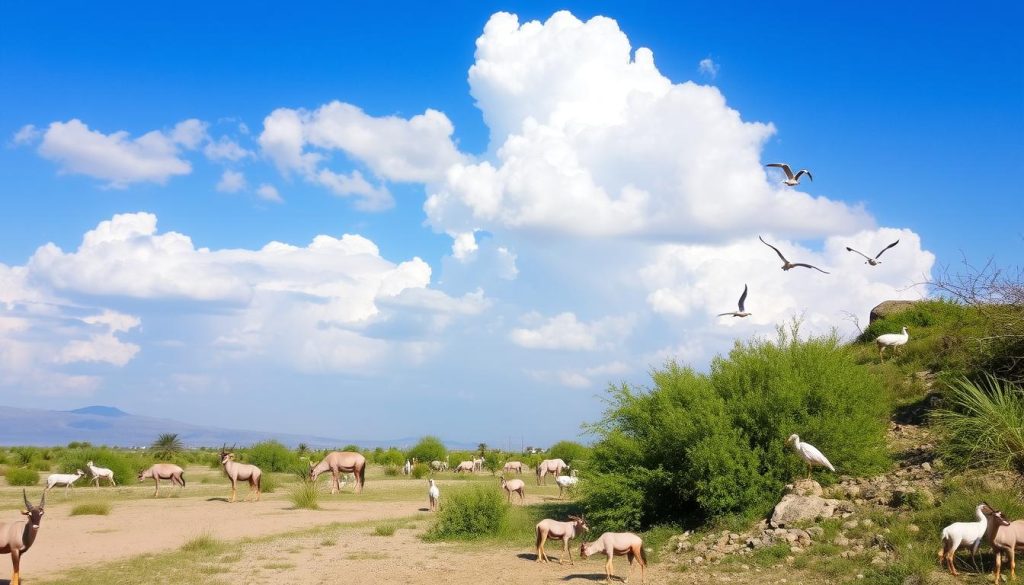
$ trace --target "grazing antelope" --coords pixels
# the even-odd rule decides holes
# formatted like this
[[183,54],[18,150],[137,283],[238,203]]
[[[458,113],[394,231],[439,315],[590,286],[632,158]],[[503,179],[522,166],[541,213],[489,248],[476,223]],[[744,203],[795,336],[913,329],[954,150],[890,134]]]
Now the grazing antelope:
[[510,461],[505,463],[503,467],[503,471],[508,473],[514,472],[517,474],[521,474],[525,466],[522,462],[518,461]]
[[994,552],[995,560],[994,583],[1001,583],[1000,576],[1003,552],[1009,556],[1011,580],[1015,579],[1015,550],[1024,548],[1024,520],[1008,521],[1001,512],[992,508],[986,503],[982,512],[986,515],[988,522],[985,537]]
[[346,451],[342,452],[334,451],[327,454],[322,461],[315,465],[310,461],[309,479],[314,482],[321,473],[330,470],[332,474],[332,484],[331,495],[342,489],[339,479],[339,472],[351,473],[354,475],[355,487],[355,493],[361,493],[364,484],[366,461],[365,457],[358,452]]
[[34,542],[39,530],[41,519],[44,513],[45,495],[45,490],[37,508],[32,505],[27,498],[27,494],[23,488],[23,497],[26,509],[21,512],[27,519],[12,522],[0,523],[0,554],[10,554],[13,568],[13,575],[10,581],[10,585],[20,585],[20,557],[27,552]]
[[437,460],[433,460],[435,461],[431,461],[430,466],[431,470],[436,471],[446,471],[448,468],[448,463]]
[[77,468],[75,474],[50,474],[47,479],[47,484],[44,491],[48,491],[57,485],[61,485],[65,486],[65,494],[67,496],[68,488],[72,488],[75,481],[85,475],[83,471]]
[[525,485],[523,481],[519,479],[506,480],[503,475],[500,478],[501,488],[507,492],[507,498],[510,503],[511,499],[511,494],[514,492],[518,494],[520,498],[520,502],[523,503],[525,499],[525,495],[524,491]]
[[472,473],[476,470],[473,461],[463,461],[458,464],[454,470],[455,473],[466,472]]
[[429,511],[437,511],[439,502],[440,492],[433,479],[429,479],[428,482],[429,486],[428,491]]
[[153,465],[149,468],[139,473],[137,478],[139,482],[149,479],[153,479],[155,483],[155,488],[154,497],[158,497],[159,485],[160,479],[170,480],[173,485],[177,485],[184,489],[186,483],[183,476],[184,470],[178,465],[166,463],[158,463]]
[[[613,572],[613,565],[612,560],[614,556],[626,556],[630,564],[629,577],[632,573],[634,559],[638,560],[641,568],[641,583],[645,582],[645,569],[647,562],[641,538],[633,533],[620,533],[604,532],[594,543],[581,543],[580,556],[586,558],[599,552],[606,554],[607,560],[605,567],[606,573],[606,582],[610,583]],[[623,582],[628,582],[628,576]]]
[[569,468],[569,465],[565,463],[562,459],[552,459],[548,460],[544,460],[536,467],[537,483],[539,485],[546,485],[546,481],[545,476],[549,473],[556,476],[561,475],[564,470]]
[[[563,554],[568,556],[570,564],[574,565],[569,544],[575,537],[589,531],[589,527],[582,516],[569,516],[569,521],[562,522],[549,519],[541,520],[536,526],[536,539],[537,555],[536,562],[550,562],[545,552],[544,546],[547,539],[563,541]],[[559,557],[559,565],[563,564],[563,558]]]
[[250,492],[243,501],[248,500],[250,495],[255,494],[255,501],[259,501],[261,493],[261,480],[262,472],[259,467],[254,465],[241,463],[234,461],[234,453],[226,450],[222,447],[220,454],[221,462],[225,472],[231,482],[231,495],[228,503],[236,502],[237,483],[239,480],[248,482],[250,487]]
[[101,478],[109,480],[112,486],[117,486],[116,482],[114,478],[114,472],[107,468],[95,467],[93,461],[89,460],[86,465],[95,483],[96,487],[99,487],[99,481]]

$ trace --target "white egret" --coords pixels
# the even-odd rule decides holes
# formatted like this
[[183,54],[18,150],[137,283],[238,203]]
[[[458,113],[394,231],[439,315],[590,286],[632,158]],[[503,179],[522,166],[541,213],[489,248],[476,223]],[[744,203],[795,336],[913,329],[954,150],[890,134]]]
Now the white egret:
[[883,350],[888,347],[891,348],[894,354],[896,353],[898,347],[906,344],[909,340],[908,328],[904,326],[900,334],[884,334],[879,336],[875,341],[879,349],[880,357],[880,361],[883,361]]
[[797,434],[791,434],[787,440],[787,444],[792,443],[794,449],[808,465],[808,472],[807,477],[810,478],[812,466],[821,466],[835,472],[835,469],[829,461],[817,448],[810,444],[805,442],[801,442]]

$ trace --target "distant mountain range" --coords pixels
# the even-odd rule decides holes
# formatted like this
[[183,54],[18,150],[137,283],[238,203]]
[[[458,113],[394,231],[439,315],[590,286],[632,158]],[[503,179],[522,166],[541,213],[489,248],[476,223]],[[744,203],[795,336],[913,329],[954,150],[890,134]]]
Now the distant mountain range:
[[[92,444],[125,447],[148,446],[161,433],[176,433],[187,447],[218,446],[225,444],[248,445],[273,438],[293,448],[303,442],[313,449],[338,448],[351,444],[366,448],[395,446],[410,447],[418,441],[418,437],[408,437],[390,440],[356,440],[250,430],[237,430],[196,425],[173,420],[135,415],[123,411],[115,407],[97,405],[66,411],[28,409],[0,406],[0,445],[57,446],[76,441],[86,441]],[[475,449],[475,444],[444,441],[450,449]]]

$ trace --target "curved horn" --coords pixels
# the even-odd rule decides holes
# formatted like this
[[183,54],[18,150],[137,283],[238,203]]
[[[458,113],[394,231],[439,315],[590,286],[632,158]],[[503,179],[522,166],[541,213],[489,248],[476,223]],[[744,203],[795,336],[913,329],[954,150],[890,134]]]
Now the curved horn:
[[27,497],[27,493],[25,489],[23,487],[23,497],[25,505],[27,510],[32,510],[33,508]]
[[40,509],[44,508],[45,504],[45,500],[46,494],[45,490],[44,490],[39,507]]

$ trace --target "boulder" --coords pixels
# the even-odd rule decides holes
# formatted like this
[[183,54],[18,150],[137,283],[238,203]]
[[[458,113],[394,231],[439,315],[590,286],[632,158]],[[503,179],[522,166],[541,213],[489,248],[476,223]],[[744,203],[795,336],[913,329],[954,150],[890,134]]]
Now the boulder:
[[769,524],[773,527],[787,527],[800,522],[830,518],[843,504],[841,500],[829,499],[814,495],[803,496],[791,493],[784,496],[774,509]]
[[901,312],[908,309],[914,305],[916,301],[898,300],[888,300],[879,304],[872,309],[869,315],[869,324],[881,318],[892,314]]

